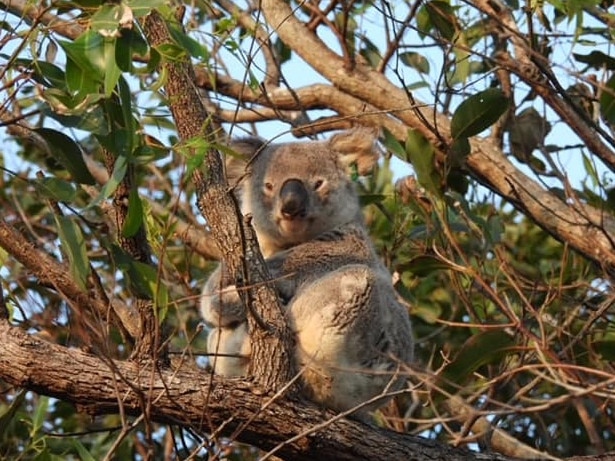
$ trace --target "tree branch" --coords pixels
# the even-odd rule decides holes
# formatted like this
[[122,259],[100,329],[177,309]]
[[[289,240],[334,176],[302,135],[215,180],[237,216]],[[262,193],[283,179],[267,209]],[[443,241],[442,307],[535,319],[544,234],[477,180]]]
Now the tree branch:
[[[221,156],[215,149],[209,148],[205,162],[207,176],[203,177],[199,170],[195,170],[193,177],[198,193],[198,206],[212,229],[212,234],[217,242],[225,262],[237,281],[237,286],[248,287],[246,301],[259,318],[259,322],[252,316],[248,316],[252,347],[251,364],[254,377],[263,388],[276,390],[284,387],[294,375],[291,350],[292,344],[292,334],[286,322],[276,294],[267,282],[270,278],[251,227],[238,220],[240,213],[238,205],[227,183]],[[195,82],[194,70],[189,60],[164,64],[168,73],[165,88],[171,111],[181,139],[186,142],[204,136],[211,142],[215,141],[217,133],[213,133],[208,122],[208,115],[201,101]],[[150,44],[155,47],[172,41],[165,22],[158,12],[154,11],[146,17],[145,30]],[[268,329],[259,328],[260,321],[268,325]]]
[[202,432],[213,432],[217,426],[222,433],[265,450],[277,449],[276,455],[295,460],[359,460],[389,459],[458,461],[475,459],[504,461],[508,458],[496,455],[475,454],[463,449],[449,447],[430,440],[392,432],[342,418],[323,423],[332,414],[305,402],[285,399],[273,400],[261,393],[254,393],[252,384],[240,379],[210,379],[200,370],[189,370],[186,364],[174,370],[161,370],[152,365],[142,366],[134,362],[106,361],[73,348],[66,348],[40,340],[10,325],[5,321],[0,321],[0,342],[3,346],[3,352],[0,356],[0,379],[15,386],[22,387],[86,408],[97,415],[118,413],[121,406],[127,415],[138,416],[144,412],[144,405],[150,403],[148,410],[151,419],[163,423],[180,424]]

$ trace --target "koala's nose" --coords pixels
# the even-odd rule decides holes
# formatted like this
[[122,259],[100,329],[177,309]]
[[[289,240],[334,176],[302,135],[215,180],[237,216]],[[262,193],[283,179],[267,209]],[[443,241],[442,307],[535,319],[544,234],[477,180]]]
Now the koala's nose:
[[292,219],[302,217],[306,215],[309,198],[308,191],[300,180],[294,179],[289,179],[283,184],[279,195],[281,206],[281,211],[285,219]]

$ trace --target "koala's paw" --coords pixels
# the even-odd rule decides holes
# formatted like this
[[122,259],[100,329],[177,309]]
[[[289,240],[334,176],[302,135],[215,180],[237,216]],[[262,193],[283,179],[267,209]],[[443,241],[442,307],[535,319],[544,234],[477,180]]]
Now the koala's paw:
[[245,310],[236,288],[235,285],[230,285],[224,288],[212,291],[206,286],[201,296],[200,303],[200,309],[203,320],[210,325],[220,327],[231,327],[246,320]]
[[235,328],[215,328],[210,331],[207,343],[210,356],[210,361],[215,373],[224,376],[241,376],[246,374],[251,350],[248,332],[246,322],[238,324]]

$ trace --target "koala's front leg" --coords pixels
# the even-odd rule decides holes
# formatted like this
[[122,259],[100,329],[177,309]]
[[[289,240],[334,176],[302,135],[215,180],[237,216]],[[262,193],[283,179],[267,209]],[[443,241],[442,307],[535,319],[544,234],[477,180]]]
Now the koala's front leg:
[[272,257],[266,260],[268,270],[276,289],[278,295],[283,305],[287,305],[295,295],[297,288],[298,274],[292,273],[285,273],[284,269],[284,265],[289,252],[287,251],[283,251],[276,254]]
[[230,279],[222,264],[211,274],[204,287],[200,299],[200,309],[203,320],[211,327],[208,337],[208,351],[210,355],[210,361],[216,373],[225,376],[240,376],[246,374],[250,353],[250,342],[247,327],[246,312],[235,285],[231,283]]
[[203,288],[200,300],[200,309],[201,315],[205,322],[211,326],[229,328],[236,327],[238,324],[246,321],[246,312],[235,285],[231,283],[228,276],[225,272],[222,263],[211,275]]
[[224,376],[243,376],[247,374],[247,369],[249,364],[251,349],[247,326],[247,322],[242,322],[234,328],[229,328],[217,327],[212,329],[209,334],[207,342],[208,350],[210,357],[209,361],[213,368],[215,373]]

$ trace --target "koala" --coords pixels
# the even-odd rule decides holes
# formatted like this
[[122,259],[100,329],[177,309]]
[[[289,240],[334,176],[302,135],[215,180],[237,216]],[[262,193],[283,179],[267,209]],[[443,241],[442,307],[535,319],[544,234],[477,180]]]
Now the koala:
[[[380,395],[387,390],[397,390],[405,381],[399,369],[400,365],[412,361],[413,343],[408,312],[399,302],[388,271],[378,258],[364,223],[357,193],[349,174],[352,164],[360,175],[371,170],[378,156],[375,146],[375,133],[366,129],[356,129],[335,135],[326,141],[269,145],[257,138],[242,139],[231,146],[237,153],[227,169],[228,179],[243,178],[237,190],[242,212],[250,215],[260,246],[296,340],[295,360],[302,373],[305,392],[310,399],[336,411],[348,410]],[[201,316],[212,328],[208,338],[208,349],[217,355],[212,359],[215,372],[227,376],[245,375],[249,364],[250,348],[245,308],[232,281],[222,265],[206,281],[200,301]],[[354,415],[362,419],[387,399],[383,398],[358,409]]]

